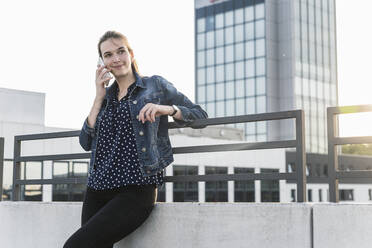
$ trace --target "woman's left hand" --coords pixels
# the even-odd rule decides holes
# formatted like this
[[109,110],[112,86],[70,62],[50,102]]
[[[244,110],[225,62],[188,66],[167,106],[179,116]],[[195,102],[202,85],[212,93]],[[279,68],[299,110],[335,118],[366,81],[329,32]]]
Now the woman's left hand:
[[138,116],[138,120],[143,122],[141,123],[143,123],[146,121],[155,122],[155,117],[157,117],[163,115],[168,115],[172,113],[173,111],[173,106],[155,104],[153,103],[147,103],[140,111]]

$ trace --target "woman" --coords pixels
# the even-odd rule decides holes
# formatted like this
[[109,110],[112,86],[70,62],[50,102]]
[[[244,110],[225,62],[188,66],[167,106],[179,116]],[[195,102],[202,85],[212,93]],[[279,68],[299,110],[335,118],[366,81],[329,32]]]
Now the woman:
[[[84,123],[78,140],[85,151],[91,151],[90,165],[87,188],[82,209],[81,227],[66,241],[64,248],[76,247],[81,248],[108,248],[132,232],[144,222],[150,214],[155,204],[157,187],[163,185],[163,169],[174,161],[168,133],[168,116],[172,116],[175,122],[182,126],[188,126],[196,119],[207,118],[206,112],[202,110],[200,106],[193,103],[170,83],[160,76],[144,77],[140,76],[133,52],[125,36],[115,31],[108,31],[101,38],[98,44],[98,52],[105,65],[97,67],[96,74],[96,98],[89,114]],[[106,87],[111,77],[107,77],[108,71],[115,77],[115,81],[110,87]]]

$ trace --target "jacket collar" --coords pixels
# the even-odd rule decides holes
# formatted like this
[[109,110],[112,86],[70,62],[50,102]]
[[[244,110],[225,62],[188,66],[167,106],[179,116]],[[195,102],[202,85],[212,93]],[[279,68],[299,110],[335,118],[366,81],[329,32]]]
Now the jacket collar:
[[[110,86],[106,88],[106,94],[105,99],[110,98],[114,98],[116,94],[118,87],[117,81],[115,80],[113,84]],[[134,75],[136,79],[135,83],[134,81],[135,87],[147,88],[146,87],[140,75],[134,70],[133,71]]]

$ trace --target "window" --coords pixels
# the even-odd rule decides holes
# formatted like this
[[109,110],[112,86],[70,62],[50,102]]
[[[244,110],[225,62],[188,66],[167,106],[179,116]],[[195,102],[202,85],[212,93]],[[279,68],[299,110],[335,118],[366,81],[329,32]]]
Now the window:
[[[206,182],[205,185],[205,198],[206,202],[227,202],[228,198],[227,183],[227,181],[217,181],[215,182]],[[206,166],[205,169],[205,173],[206,175],[217,174],[227,174],[227,168],[225,167],[212,167]]]
[[197,25],[198,33],[200,32],[204,32],[205,30],[205,18],[199,18],[197,21]]
[[207,101],[213,101],[215,98],[215,85],[208,85],[207,88]]
[[249,59],[254,57],[255,53],[254,45],[254,41],[249,41],[245,43],[245,58]]
[[204,49],[205,47],[205,34],[198,34],[197,37],[197,49],[200,50]]
[[[174,182],[173,187],[173,201],[176,202],[191,202],[198,201],[198,182]],[[192,175],[198,175],[198,167],[196,166],[182,166],[174,165],[173,168],[173,176]]]
[[291,189],[291,202],[296,202],[296,190],[295,189]]
[[256,21],[255,24],[255,34],[256,38],[260,38],[265,36],[265,24],[264,20],[259,20],[261,21]]
[[245,37],[246,35],[245,39],[247,40],[251,40],[254,39],[254,26],[253,22],[251,23],[249,23],[245,24]]
[[246,61],[246,69],[245,74],[246,72],[246,77],[253,77],[255,74],[255,67],[254,60],[250,60]]
[[[261,183],[261,201],[264,202],[278,202],[280,201],[279,188],[279,180],[262,180]],[[261,173],[277,173],[280,171],[277,169],[261,169]]]
[[320,189],[318,190],[319,194],[319,202],[322,202],[323,200],[322,193],[322,189]]
[[352,189],[342,189],[340,190],[339,191],[339,195],[340,201],[352,201],[354,200],[354,196],[353,191]]
[[[246,181],[248,180],[244,181],[235,181],[234,186],[234,196],[235,202],[255,202],[255,188],[254,181],[252,180]],[[254,173],[254,169],[252,168],[234,168],[234,174],[239,174]]]
[[198,103],[205,102],[205,86],[199,86],[198,88],[197,95],[197,99]]
[[308,201],[311,202],[313,201],[312,196],[312,189],[308,189]]

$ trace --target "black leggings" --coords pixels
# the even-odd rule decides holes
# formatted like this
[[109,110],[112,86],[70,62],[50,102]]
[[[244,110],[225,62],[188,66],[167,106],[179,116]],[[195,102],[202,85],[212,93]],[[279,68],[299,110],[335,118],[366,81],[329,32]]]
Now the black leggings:
[[155,204],[156,198],[156,189],[155,185],[137,186],[132,185],[112,190],[95,190],[87,188],[85,195],[82,209],[81,226],[64,244],[63,248],[113,248],[114,243],[119,241],[131,233],[141,225],[147,218],[150,214]]

